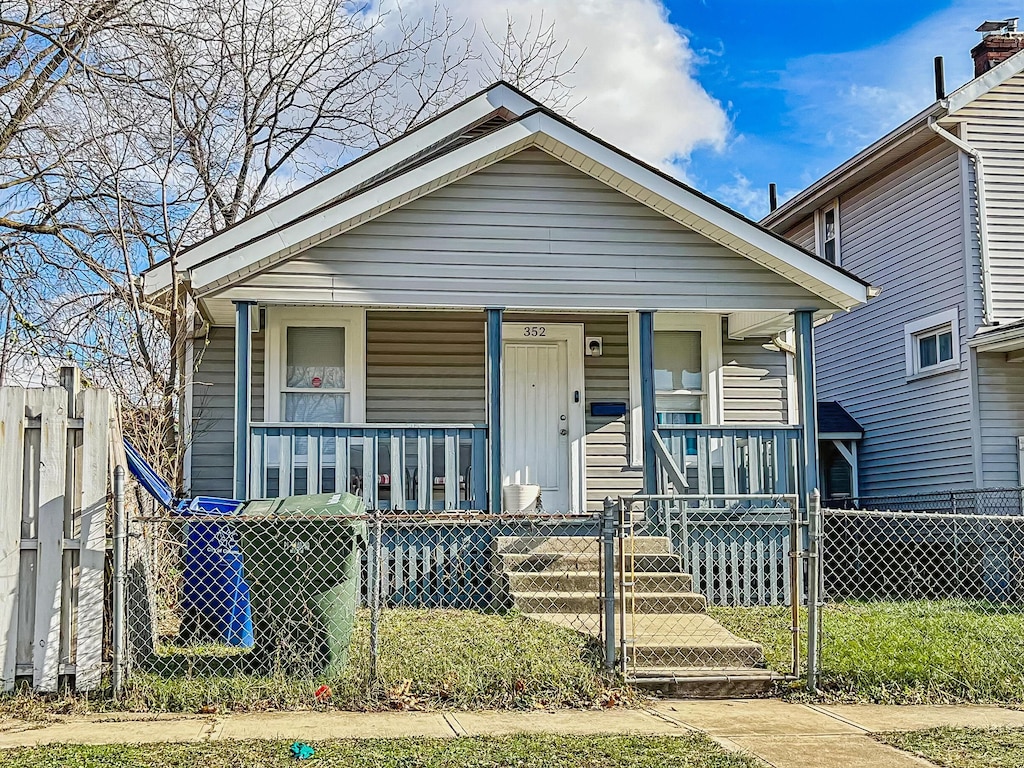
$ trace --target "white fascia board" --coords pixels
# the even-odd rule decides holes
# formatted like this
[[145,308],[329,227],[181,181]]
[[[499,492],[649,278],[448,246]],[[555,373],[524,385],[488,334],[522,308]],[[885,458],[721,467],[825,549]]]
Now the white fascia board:
[[1006,59],[994,67],[950,94],[945,101],[947,108],[947,114],[951,116],[971,103],[1024,70],[1024,51],[1020,51]]
[[991,330],[977,334],[972,338],[968,340],[968,345],[980,352],[1014,351],[1018,349],[1024,348],[1024,326],[1018,326],[1001,330]]
[[730,245],[722,240],[719,231],[727,232],[751,246],[751,250],[773,257],[850,298],[850,307],[866,302],[870,298],[867,286],[739,216],[724,209],[569,126],[542,113],[526,117],[522,122],[530,125],[532,133],[542,133],[588,157],[601,165],[691,213],[697,220],[688,219],[684,225],[757,262],[756,254]]
[[[503,107],[518,116],[538,106],[504,84],[499,84],[368,156],[357,158],[337,172],[332,173],[216,235],[198,244],[181,255],[178,268],[186,270],[260,237],[328,203],[350,189]],[[161,290],[170,284],[170,271],[161,269],[162,263],[146,274],[144,283],[147,294]]]
[[170,287],[172,280],[170,261],[164,261],[157,264],[142,275],[143,292],[146,297],[150,297]]
[[472,164],[530,138],[530,132],[521,121],[509,124],[458,149],[440,156],[347,200],[326,208],[317,214],[294,222],[267,236],[192,268],[191,281],[195,290],[201,294],[209,286],[276,255],[291,256],[303,249],[302,244],[342,224],[380,208],[382,213],[413,198],[417,190],[450,174],[456,173]]

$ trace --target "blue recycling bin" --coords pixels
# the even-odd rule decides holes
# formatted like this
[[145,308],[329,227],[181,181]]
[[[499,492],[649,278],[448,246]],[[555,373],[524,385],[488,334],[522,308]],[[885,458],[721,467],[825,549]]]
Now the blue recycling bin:
[[204,518],[187,522],[181,600],[184,611],[201,625],[208,626],[217,641],[240,648],[252,648],[254,641],[249,584],[245,579],[242,554],[234,527],[231,523],[209,521],[210,517],[235,515],[243,503],[238,501],[197,496],[185,507],[177,510],[177,514]]
[[169,486],[143,458],[136,448],[125,439],[126,456],[130,471],[157,501],[176,516],[197,518],[186,522],[183,582],[180,602],[190,625],[183,630],[199,637],[205,628],[213,640],[241,648],[253,648],[254,642],[251,609],[250,587],[245,578],[242,554],[233,525],[216,518],[229,518],[237,514],[245,502],[239,500],[208,497],[177,499]]

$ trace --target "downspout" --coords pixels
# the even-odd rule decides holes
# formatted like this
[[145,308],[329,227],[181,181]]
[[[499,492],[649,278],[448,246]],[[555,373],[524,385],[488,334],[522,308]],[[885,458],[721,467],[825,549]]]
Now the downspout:
[[992,325],[991,309],[992,305],[991,286],[991,273],[988,236],[987,213],[984,176],[984,162],[981,153],[975,148],[954,134],[939,126],[933,117],[928,117],[928,127],[940,137],[951,143],[970,157],[974,163],[976,191],[978,210],[978,234],[982,291],[982,326]]

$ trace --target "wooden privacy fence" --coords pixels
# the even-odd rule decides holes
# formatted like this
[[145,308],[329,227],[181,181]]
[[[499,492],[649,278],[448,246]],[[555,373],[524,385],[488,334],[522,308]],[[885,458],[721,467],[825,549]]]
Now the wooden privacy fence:
[[109,391],[94,389],[79,390],[76,370],[62,369],[62,387],[35,389],[0,387],[0,666],[0,681],[4,690],[14,689],[16,679],[31,679],[35,691],[55,692],[62,677],[73,675],[77,690],[93,690],[100,686],[104,660],[104,578],[107,548],[106,514],[108,491],[112,398]]

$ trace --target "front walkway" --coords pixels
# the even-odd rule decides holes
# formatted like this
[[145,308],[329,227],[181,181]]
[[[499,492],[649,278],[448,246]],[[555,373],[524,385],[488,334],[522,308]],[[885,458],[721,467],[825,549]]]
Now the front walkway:
[[225,739],[279,738],[314,741],[331,738],[492,736],[522,732],[548,732],[569,734],[628,733],[671,735],[691,730],[703,731],[728,748],[752,753],[776,768],[820,768],[827,765],[848,768],[922,768],[931,764],[874,741],[870,733],[889,730],[913,730],[942,726],[1024,726],[1024,712],[993,707],[966,706],[803,705],[771,700],[666,700],[640,710],[521,712],[363,713],[282,712],[216,716],[113,713],[88,717],[55,718],[55,722],[34,722],[0,719],[0,749],[60,742],[88,744],[207,741]]

